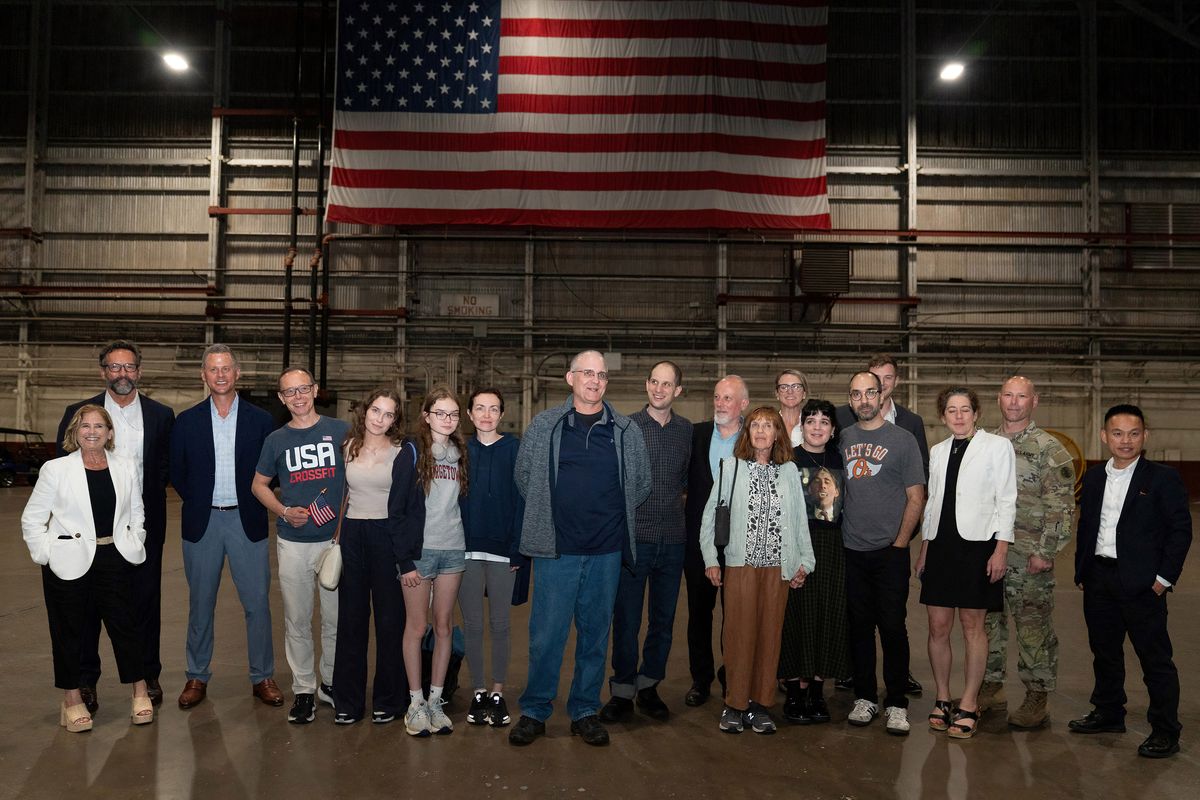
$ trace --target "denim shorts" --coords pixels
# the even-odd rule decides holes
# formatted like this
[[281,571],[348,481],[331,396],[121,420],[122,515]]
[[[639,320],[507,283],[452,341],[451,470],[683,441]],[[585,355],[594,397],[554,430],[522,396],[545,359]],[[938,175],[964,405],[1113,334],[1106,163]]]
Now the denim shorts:
[[414,562],[415,567],[422,579],[429,579],[441,575],[463,573],[466,569],[465,550],[445,550],[424,548],[421,557]]

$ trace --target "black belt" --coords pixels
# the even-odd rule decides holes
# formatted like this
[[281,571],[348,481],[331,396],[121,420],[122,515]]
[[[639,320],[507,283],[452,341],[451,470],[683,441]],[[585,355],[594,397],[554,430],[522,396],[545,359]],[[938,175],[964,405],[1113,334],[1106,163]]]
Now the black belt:
[[1116,568],[1117,566],[1118,559],[1111,557],[1098,555],[1095,556],[1097,564],[1109,568]]
[[238,509],[238,505],[226,506],[220,506],[215,505],[211,506],[211,510],[224,511],[232,511]]

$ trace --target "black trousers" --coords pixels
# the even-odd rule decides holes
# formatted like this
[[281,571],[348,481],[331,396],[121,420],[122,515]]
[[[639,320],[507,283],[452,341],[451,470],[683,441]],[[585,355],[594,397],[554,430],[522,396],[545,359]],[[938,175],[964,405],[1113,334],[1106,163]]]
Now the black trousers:
[[[687,637],[690,675],[694,684],[706,687],[710,686],[716,675],[712,641],[713,620],[717,597],[721,595],[723,609],[723,591],[713,586],[705,574],[705,567],[698,540],[689,538],[685,548],[684,571],[688,608]],[[718,548],[718,560],[724,570],[724,548]]]
[[[148,529],[145,541],[146,560],[141,565],[130,565],[133,573],[131,578],[137,630],[140,638],[143,657],[142,677],[148,680],[157,680],[162,670],[160,654],[161,606],[161,580],[162,558],[165,536],[163,531],[153,532]],[[82,685],[96,685],[102,672],[99,651],[100,624],[101,620],[98,614],[92,613],[82,632],[80,656]]]
[[905,693],[909,671],[910,651],[905,621],[909,586],[909,551],[889,546],[875,551],[858,551],[845,549],[845,560],[849,642],[851,651],[856,698],[878,703],[875,632],[878,628],[883,658],[883,674],[886,693],[883,705],[906,708],[908,703]]
[[338,587],[337,645],[334,664],[333,689],[336,710],[357,719],[364,718],[367,671],[367,656],[370,619],[374,613],[376,646],[375,673],[372,694],[372,711],[398,714],[408,707],[407,679],[403,663],[401,642],[405,621],[405,609],[401,584],[398,579],[396,559],[385,520],[362,520],[347,518],[343,523],[340,541],[342,550],[343,572]]
[[56,576],[47,565],[42,567],[43,589],[50,631],[56,687],[65,690],[76,689],[83,685],[80,660],[81,644],[94,618],[98,627],[101,620],[111,639],[121,683],[132,683],[144,678],[142,645],[136,618],[133,583],[137,567],[126,561],[114,545],[99,545],[87,574],[73,580],[64,580]]
[[1134,594],[1128,593],[1121,584],[1116,563],[1097,560],[1084,584],[1084,613],[1093,660],[1095,683],[1091,701],[1098,711],[1109,718],[1124,719],[1127,697],[1124,690],[1125,674],[1124,642],[1127,634],[1141,663],[1144,681],[1150,697],[1147,719],[1153,731],[1178,739],[1181,728],[1178,716],[1180,685],[1168,631],[1166,594],[1159,596],[1148,586]]

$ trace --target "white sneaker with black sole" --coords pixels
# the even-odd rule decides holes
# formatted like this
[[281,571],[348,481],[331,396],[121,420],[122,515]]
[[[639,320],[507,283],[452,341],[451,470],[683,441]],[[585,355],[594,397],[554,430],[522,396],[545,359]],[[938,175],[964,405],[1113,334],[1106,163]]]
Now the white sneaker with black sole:
[[893,706],[885,707],[884,714],[886,722],[886,730],[888,734],[899,736],[905,736],[909,735],[910,727],[906,708],[901,708]]
[[879,708],[877,704],[863,699],[857,699],[853,707],[848,716],[848,720],[849,724],[857,726],[865,726],[871,723],[878,714]]

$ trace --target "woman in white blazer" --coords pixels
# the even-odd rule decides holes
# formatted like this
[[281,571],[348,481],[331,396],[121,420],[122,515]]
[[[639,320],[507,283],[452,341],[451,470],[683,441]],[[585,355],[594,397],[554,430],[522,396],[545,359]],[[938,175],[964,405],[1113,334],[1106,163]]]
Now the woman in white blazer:
[[[776,732],[768,710],[775,700],[782,627],[787,603],[788,587],[799,588],[814,569],[815,559],[809,532],[804,491],[784,422],[776,409],[763,406],[748,414],[731,459],[725,457],[703,514],[699,540],[708,579],[717,587],[724,585],[723,649],[727,679],[726,704],[718,727],[725,732],[740,733],[746,724],[762,735]],[[724,550],[725,568],[723,577],[718,561],[715,537],[718,504],[729,507],[729,540]]]
[[52,647],[56,686],[66,692],[60,711],[60,724],[72,733],[91,730],[93,723],[80,695],[80,637],[87,614],[97,610],[112,641],[121,681],[133,684],[131,719],[135,725],[153,722],[154,713],[143,677],[142,652],[131,585],[133,570],[146,559],[143,503],[140,471],[134,462],[113,453],[113,422],[103,407],[91,404],[80,407],[66,428],[62,445],[69,455],[47,461],[43,468],[22,516],[22,534],[34,562],[41,565]]
[[[922,527],[923,540],[915,571],[922,580],[921,602],[927,606],[929,622],[928,650],[938,693],[928,723],[934,731],[947,731],[952,738],[968,739],[975,734],[978,722],[978,695],[986,665],[989,641],[983,624],[988,611],[1002,609],[1008,544],[1013,540],[1016,493],[1015,455],[1009,440],[977,429],[980,403],[974,390],[955,386],[942,391],[937,398],[938,413],[952,435],[930,449],[929,492]],[[950,638],[956,609],[963,633],[965,651],[965,682],[958,708],[952,710],[949,684],[952,660]]]

